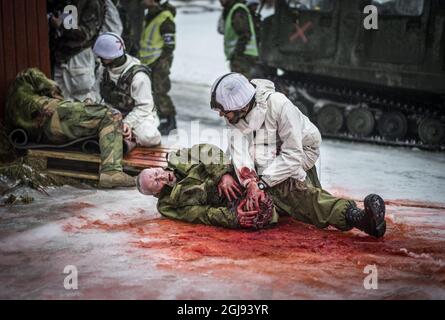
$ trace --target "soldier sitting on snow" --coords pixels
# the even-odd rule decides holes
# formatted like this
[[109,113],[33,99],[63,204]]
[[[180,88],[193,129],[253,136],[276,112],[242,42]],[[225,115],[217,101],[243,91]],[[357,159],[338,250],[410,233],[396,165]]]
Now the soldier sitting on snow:
[[120,114],[114,116],[110,108],[103,105],[91,105],[79,102],[72,102],[63,100],[60,89],[55,82],[49,79],[38,69],[28,69],[18,74],[12,85],[6,102],[6,123],[9,129],[22,128],[34,142],[46,141],[51,143],[60,144],[80,138],[94,135],[98,135],[101,154],[101,159],[99,187],[103,188],[122,187],[130,187],[135,185],[135,179],[122,171],[122,162],[123,150],[121,120]]

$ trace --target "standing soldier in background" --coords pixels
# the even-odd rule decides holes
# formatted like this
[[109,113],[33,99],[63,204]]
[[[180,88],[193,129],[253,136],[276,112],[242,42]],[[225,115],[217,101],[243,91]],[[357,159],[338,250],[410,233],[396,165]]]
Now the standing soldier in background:
[[221,5],[223,6],[224,30],[224,48],[226,57],[230,62],[230,68],[232,72],[236,72],[244,74],[248,78],[252,78],[258,59],[258,46],[253,19],[249,9],[242,0],[220,0]]
[[145,20],[145,26],[141,38],[139,56],[142,63],[150,67],[152,71],[152,79],[154,100],[157,108],[161,123],[159,129],[162,135],[166,135],[172,130],[176,129],[176,118],[175,120],[176,111],[173,103],[168,93],[171,87],[171,83],[169,78],[170,70],[173,60],[173,52],[175,48],[175,33],[176,29],[174,19],[176,9],[166,1],[156,0],[144,0],[144,3],[148,9],[148,13]]
[[[105,16],[105,4],[104,0],[74,0],[70,1],[66,0],[56,4],[53,0],[49,5],[57,5],[58,10],[50,15],[51,37],[50,45],[54,61],[54,79],[61,89],[65,99],[73,101],[83,101],[88,98],[94,100],[93,88],[95,83],[95,58],[91,48],[104,22]],[[77,9],[77,28],[68,29],[64,24],[65,17],[62,13],[63,8],[67,5],[74,5]]]

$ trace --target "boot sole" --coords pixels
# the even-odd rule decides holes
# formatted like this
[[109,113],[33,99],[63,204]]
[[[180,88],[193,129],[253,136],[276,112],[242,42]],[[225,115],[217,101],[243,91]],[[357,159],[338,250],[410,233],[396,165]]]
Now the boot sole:
[[384,200],[379,196],[375,194],[371,194],[366,197],[364,201],[365,211],[367,213],[368,217],[372,223],[372,228],[373,232],[369,234],[375,237],[379,238],[383,237],[386,231],[386,227],[385,214],[386,209]]

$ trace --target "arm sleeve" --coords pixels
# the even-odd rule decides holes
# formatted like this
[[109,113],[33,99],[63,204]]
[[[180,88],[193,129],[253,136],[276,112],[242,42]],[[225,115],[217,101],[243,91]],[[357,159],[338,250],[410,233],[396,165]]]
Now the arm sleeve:
[[239,37],[239,39],[236,45],[235,52],[237,55],[243,54],[249,41],[251,37],[251,33],[249,24],[249,20],[248,13],[243,9],[239,8],[234,12],[232,20],[232,25],[235,31]]
[[204,169],[207,175],[207,180],[211,183],[217,184],[224,174],[233,172],[233,168],[229,159],[222,150],[215,146],[210,144],[200,144],[192,146],[192,148],[184,148],[169,154],[168,159],[168,166],[171,168],[180,172],[184,175],[188,175],[192,169],[199,165]]
[[229,153],[231,156],[233,167],[240,183],[244,188],[253,179],[257,179],[257,175],[254,162],[250,154],[250,148],[253,142],[253,137],[251,134],[245,135],[239,130],[233,126],[229,126]]
[[126,116],[123,122],[127,124],[132,128],[138,126],[142,121],[146,121],[150,119],[155,117],[154,103],[152,94],[151,83],[149,78],[144,72],[139,72],[134,76],[131,87],[131,95],[135,102],[135,105],[131,112]]
[[160,201],[158,204],[158,211],[164,216],[173,219],[194,223],[198,223],[235,229],[239,227],[235,214],[227,207],[213,207],[209,205],[202,205],[180,206],[181,207],[171,205],[166,202]]
[[164,41],[162,56],[165,56],[172,55],[175,48],[176,27],[174,21],[170,19],[166,19],[162,24],[160,28],[160,32],[162,37]]
[[283,143],[281,147],[281,152],[267,168],[263,171],[262,180],[272,187],[284,181],[298,172],[298,175],[304,179],[306,176],[303,167],[304,150],[303,150],[301,129],[303,126],[303,120],[301,112],[289,101],[283,105],[277,116],[278,130],[279,137]]

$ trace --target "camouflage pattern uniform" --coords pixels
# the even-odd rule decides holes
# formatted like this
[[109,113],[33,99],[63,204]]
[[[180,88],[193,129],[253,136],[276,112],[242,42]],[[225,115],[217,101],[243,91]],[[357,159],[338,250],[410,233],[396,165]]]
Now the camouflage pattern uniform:
[[335,197],[322,188],[317,176],[315,165],[307,173],[305,182],[299,183],[291,178],[271,188],[266,191],[272,196],[274,204],[279,213],[289,215],[299,221],[313,225],[319,228],[325,228],[331,225],[342,231],[347,231],[353,228],[347,223],[346,216],[346,209],[355,202],[349,200]]
[[[164,44],[161,56],[154,62],[148,65],[152,71],[152,87],[155,104],[158,109],[158,114],[161,119],[165,119],[176,115],[175,107],[171,98],[168,93],[171,88],[171,82],[169,77],[173,59],[173,54],[175,47],[175,36],[176,28],[175,23],[171,20],[167,18],[160,27],[160,32],[164,40]],[[166,10],[170,11],[175,17],[176,9],[168,3],[166,3],[154,9],[150,9],[145,19],[145,26],[148,26],[152,20],[156,18],[160,13]],[[144,62],[144,58],[140,57],[142,62]]]
[[[248,15],[245,10],[237,9],[234,13],[232,19],[232,26],[238,35],[239,39],[236,45],[235,51],[230,59],[230,68],[232,72],[236,72],[244,74],[248,78],[253,78],[256,66],[258,61],[258,57],[248,55],[244,54],[247,45],[251,37],[251,31],[250,31]],[[234,5],[239,2],[244,2],[240,0],[233,0],[231,1],[227,1],[226,5],[224,6],[223,15],[224,20]]]
[[48,79],[39,69],[28,69],[18,75],[11,87],[6,104],[6,121],[9,129],[16,128],[24,129],[32,141],[37,143],[42,141],[59,144],[74,140],[85,136],[98,135],[101,152],[101,173],[115,171],[122,171],[122,135],[120,119],[120,115],[113,115],[111,109],[102,105],[87,105],[83,103],[65,101],[58,97],[58,89],[55,82]]
[[[233,167],[222,151],[214,146],[205,144],[196,145],[189,149],[183,149],[169,154],[168,159],[168,169],[173,170],[177,178],[177,182],[174,187],[165,186],[161,192],[157,206],[159,212],[166,217],[193,223],[199,223],[230,228],[240,228],[235,211],[235,205],[229,203],[218,195],[217,186],[222,176],[228,173],[233,175]],[[213,160],[206,162],[201,155],[207,156],[211,152]],[[278,219],[277,215],[274,211],[274,215],[270,223],[276,223]],[[197,159],[191,162],[190,159]]]

